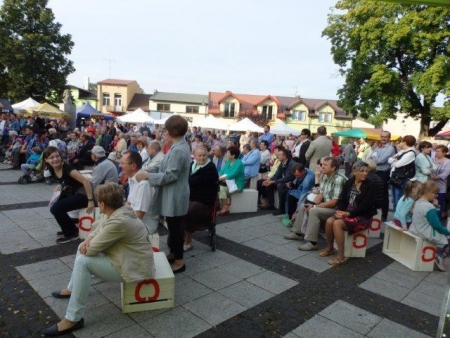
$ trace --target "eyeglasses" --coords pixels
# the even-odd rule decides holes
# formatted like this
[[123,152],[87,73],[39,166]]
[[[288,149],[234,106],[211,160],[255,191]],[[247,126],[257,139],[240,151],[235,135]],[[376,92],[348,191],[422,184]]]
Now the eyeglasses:
[[127,164],[127,165],[131,165],[134,163],[120,162],[120,165]]
[[62,157],[58,155],[56,155],[54,156],[49,157],[46,159],[50,160],[59,159]]

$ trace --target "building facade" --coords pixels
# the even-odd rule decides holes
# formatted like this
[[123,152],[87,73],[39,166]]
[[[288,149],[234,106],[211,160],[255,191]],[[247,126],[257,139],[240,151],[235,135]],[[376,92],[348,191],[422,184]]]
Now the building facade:
[[137,82],[133,80],[106,79],[97,83],[97,94],[98,104],[97,109],[104,113],[123,114],[128,111],[128,106],[136,94],[145,94]]

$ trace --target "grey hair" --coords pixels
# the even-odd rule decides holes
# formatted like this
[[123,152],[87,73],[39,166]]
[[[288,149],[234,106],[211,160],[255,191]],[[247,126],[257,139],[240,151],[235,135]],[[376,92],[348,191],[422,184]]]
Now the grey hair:
[[353,164],[352,171],[352,173],[357,172],[361,172],[364,168],[368,168],[369,170],[369,165],[365,162],[361,161],[357,161],[357,162]]

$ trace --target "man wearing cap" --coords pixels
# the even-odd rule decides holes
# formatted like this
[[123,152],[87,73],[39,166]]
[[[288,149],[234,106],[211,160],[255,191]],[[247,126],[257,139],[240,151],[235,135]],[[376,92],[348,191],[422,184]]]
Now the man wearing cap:
[[92,184],[94,190],[98,185],[111,182],[118,183],[118,171],[116,167],[113,162],[107,160],[106,154],[104,148],[100,146],[94,146],[91,151],[91,158],[94,163],[93,172],[92,170],[90,181]]

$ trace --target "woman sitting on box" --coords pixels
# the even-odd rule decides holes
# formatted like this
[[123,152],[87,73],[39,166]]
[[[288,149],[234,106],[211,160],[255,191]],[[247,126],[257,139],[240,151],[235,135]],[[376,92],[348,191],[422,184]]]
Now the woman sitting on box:
[[[245,177],[244,166],[242,162],[239,158],[240,152],[238,147],[233,146],[228,148],[227,153],[228,159],[225,164],[222,168],[219,174],[220,187],[219,194],[221,209],[218,213],[218,215],[225,215],[229,214],[231,202],[231,194],[235,192],[242,191],[245,185]],[[227,180],[232,181],[236,184],[237,189],[231,193],[226,182]]]
[[46,336],[58,336],[82,328],[84,324],[83,316],[89,291],[91,275],[94,275],[106,281],[128,283],[154,278],[155,272],[151,242],[149,241],[147,229],[130,206],[124,204],[124,191],[117,183],[109,183],[98,186],[96,191],[100,210],[105,216],[96,226],[95,230],[79,245],[71,278],[67,288],[59,292],[51,293],[54,298],[70,298],[64,319],[43,331]]
[[208,157],[208,152],[206,148],[202,147],[197,147],[194,151],[194,161],[191,163],[189,175],[189,186],[190,190],[189,207],[187,215],[183,217],[182,224],[185,231],[185,236],[183,248],[185,252],[193,248],[192,233],[199,227],[203,228],[209,226],[211,219],[212,210],[216,201],[218,190],[218,174],[215,165]]
[[320,257],[330,256],[335,254],[333,245],[335,240],[338,247],[337,256],[327,262],[331,265],[344,264],[347,260],[344,254],[344,230],[351,234],[370,228],[372,219],[376,212],[374,205],[375,188],[371,181],[367,179],[368,173],[368,164],[364,162],[356,162],[353,166],[350,179],[346,181],[340,195],[335,215],[329,218],[326,222],[326,226],[327,248],[319,252]]

